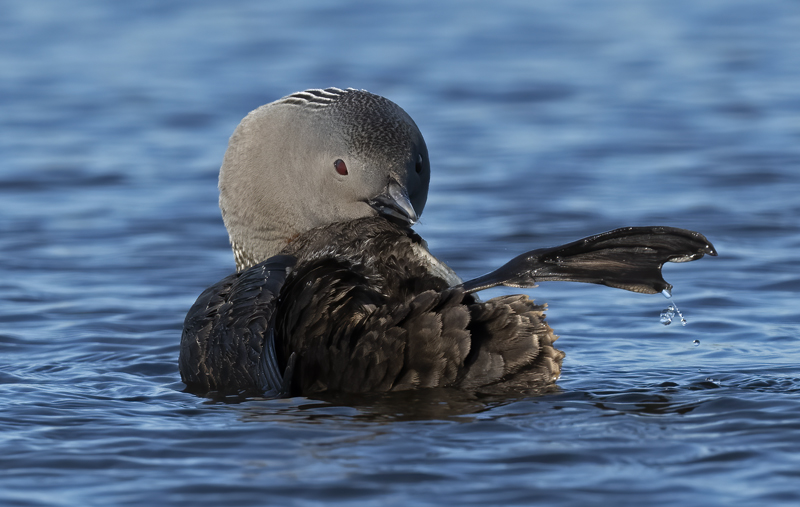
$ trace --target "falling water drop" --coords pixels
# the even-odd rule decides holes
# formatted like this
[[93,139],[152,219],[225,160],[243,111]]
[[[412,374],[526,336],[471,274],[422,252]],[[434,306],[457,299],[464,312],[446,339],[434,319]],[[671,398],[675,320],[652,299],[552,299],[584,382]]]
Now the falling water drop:
[[672,304],[666,309],[662,310],[660,317],[660,322],[666,326],[671,324],[675,314],[674,313]]
[[693,342],[694,347],[698,347],[700,344],[700,340],[696,339]]
[[[686,326],[687,322],[685,318],[682,313],[677,306],[673,300],[669,307],[663,310],[660,315],[660,322],[664,325],[670,325],[677,314],[680,319],[682,326]],[[672,299],[672,294],[669,288],[665,288],[661,293],[668,299]]]

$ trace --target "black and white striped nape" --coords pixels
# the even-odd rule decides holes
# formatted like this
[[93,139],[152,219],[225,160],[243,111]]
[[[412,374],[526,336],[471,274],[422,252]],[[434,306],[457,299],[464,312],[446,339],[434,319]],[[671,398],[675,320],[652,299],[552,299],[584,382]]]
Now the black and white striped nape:
[[352,88],[345,90],[333,87],[324,89],[310,89],[294,93],[279,100],[275,103],[290,104],[319,108],[325,107],[335,102],[344,95],[352,91],[358,91]]

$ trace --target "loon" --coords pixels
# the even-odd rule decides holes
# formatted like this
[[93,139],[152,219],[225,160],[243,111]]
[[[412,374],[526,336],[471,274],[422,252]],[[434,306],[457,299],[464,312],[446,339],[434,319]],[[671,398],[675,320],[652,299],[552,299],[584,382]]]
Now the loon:
[[716,252],[712,244],[698,232],[664,226],[620,228],[563,245],[525,252],[493,272],[466,282],[429,252],[426,242],[411,229],[425,208],[431,167],[425,142],[413,119],[394,102],[363,90],[330,88],[295,93],[255,109],[244,118],[231,136],[219,175],[220,207],[238,270],[203,292],[188,312],[181,339],[179,363],[181,378],[191,392],[247,393],[271,397],[305,396],[328,392],[359,393],[445,387],[471,391],[524,392],[552,384],[559,378],[564,354],[553,346],[557,337],[545,320],[544,307],[523,295],[509,295],[481,301],[476,292],[500,285],[530,289],[543,280],[594,283],[641,293],[655,293],[672,288],[661,276],[662,263],[691,261]]

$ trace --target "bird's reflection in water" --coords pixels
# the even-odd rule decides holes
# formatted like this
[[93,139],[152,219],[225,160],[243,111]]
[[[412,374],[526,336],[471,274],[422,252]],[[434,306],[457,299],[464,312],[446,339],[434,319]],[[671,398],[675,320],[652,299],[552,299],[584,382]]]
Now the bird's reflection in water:
[[239,411],[240,419],[245,422],[269,422],[290,421],[294,423],[320,424],[331,421],[372,424],[405,421],[437,421],[474,422],[477,418],[490,419],[524,415],[532,418],[557,416],[563,410],[585,409],[590,406],[600,410],[598,417],[609,417],[623,415],[653,416],[690,414],[701,402],[695,398],[689,403],[685,398],[691,391],[709,391],[708,398],[715,398],[720,384],[698,377],[694,382],[681,385],[671,382],[664,382],[646,387],[638,387],[622,390],[565,390],[556,384],[514,393],[468,392],[456,389],[444,388],[413,390],[391,393],[368,393],[364,394],[340,393],[322,395],[311,398],[301,397],[278,399],[209,394],[207,404],[226,405]]
[[456,389],[444,388],[414,390],[392,393],[377,393],[355,394],[344,393],[328,394],[312,398],[298,397],[286,399],[269,399],[230,395],[224,396],[208,393],[206,404],[235,406],[244,421],[273,421],[288,417],[297,422],[303,418],[309,423],[344,417],[355,422],[374,422],[448,420],[468,422],[472,420],[471,416],[488,411],[496,407],[520,401],[555,395],[563,391],[556,385],[550,385],[520,394],[501,394],[468,392]]

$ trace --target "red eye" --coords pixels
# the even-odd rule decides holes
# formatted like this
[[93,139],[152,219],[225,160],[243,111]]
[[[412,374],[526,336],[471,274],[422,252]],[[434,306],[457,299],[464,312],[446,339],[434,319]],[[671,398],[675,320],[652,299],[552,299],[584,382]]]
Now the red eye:
[[338,174],[344,176],[348,174],[348,170],[346,165],[344,161],[340,159],[338,159],[334,162],[334,166]]

